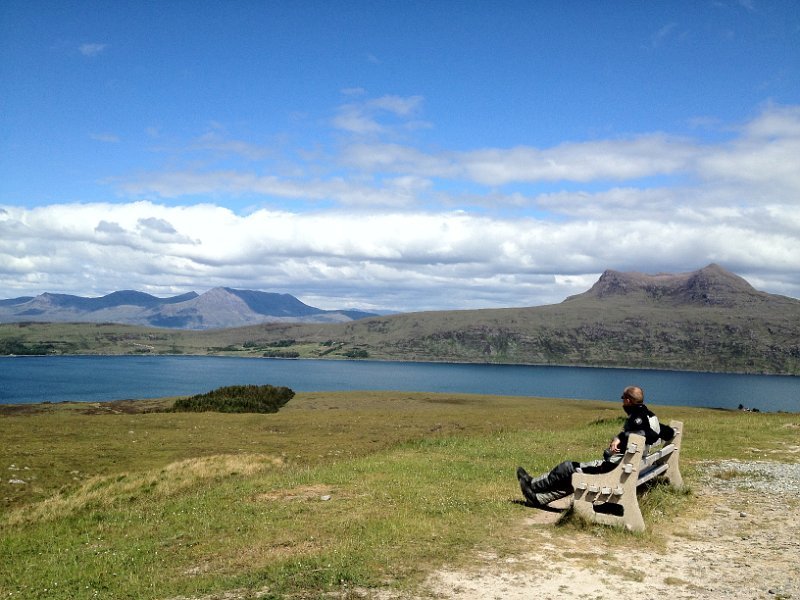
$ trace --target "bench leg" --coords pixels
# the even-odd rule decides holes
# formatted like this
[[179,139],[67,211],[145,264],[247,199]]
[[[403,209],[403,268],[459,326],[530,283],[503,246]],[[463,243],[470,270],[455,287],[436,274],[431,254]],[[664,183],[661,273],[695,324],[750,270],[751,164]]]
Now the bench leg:
[[645,523],[638,502],[635,485],[628,489],[624,490],[622,496],[610,495],[603,495],[599,493],[576,489],[573,498],[573,510],[580,517],[590,522],[623,527],[631,531],[641,532],[645,530]]
[[676,431],[675,438],[670,442],[675,445],[675,449],[665,460],[668,468],[664,475],[671,485],[677,488],[682,488],[684,484],[679,467],[680,448],[682,439],[683,422],[672,420],[669,425]]

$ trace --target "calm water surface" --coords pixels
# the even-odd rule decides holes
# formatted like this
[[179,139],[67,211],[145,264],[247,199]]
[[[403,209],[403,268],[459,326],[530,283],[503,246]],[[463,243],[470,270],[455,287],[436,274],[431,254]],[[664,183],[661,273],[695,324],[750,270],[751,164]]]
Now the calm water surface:
[[267,384],[287,386],[297,391],[390,390],[573,398],[617,401],[622,387],[631,384],[643,386],[650,404],[736,408],[739,404],[764,411],[800,412],[800,377],[696,373],[651,370],[566,367],[318,360],[278,360],[214,357],[61,356],[57,357],[0,357],[0,404],[72,401],[102,401],[120,399],[137,399],[202,393],[224,385]]

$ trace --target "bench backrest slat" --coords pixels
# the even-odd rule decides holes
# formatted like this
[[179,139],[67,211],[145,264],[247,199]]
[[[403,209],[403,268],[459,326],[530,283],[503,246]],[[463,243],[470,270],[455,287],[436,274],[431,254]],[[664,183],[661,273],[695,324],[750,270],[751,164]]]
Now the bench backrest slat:
[[676,448],[674,444],[670,443],[662,448],[655,452],[650,453],[642,462],[644,467],[647,467],[651,465],[655,462],[667,456],[673,452]]

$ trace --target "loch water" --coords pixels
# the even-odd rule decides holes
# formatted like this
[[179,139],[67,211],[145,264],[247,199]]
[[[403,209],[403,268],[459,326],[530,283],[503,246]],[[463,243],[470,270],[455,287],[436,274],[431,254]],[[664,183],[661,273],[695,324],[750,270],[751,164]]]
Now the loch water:
[[290,360],[229,357],[180,356],[20,356],[0,358],[0,404],[76,401],[99,401],[152,398],[203,393],[222,386],[248,384],[286,386],[296,391],[335,391],[384,390],[552,397],[617,401],[622,388],[632,384],[644,387],[648,404],[736,409],[740,405],[766,412],[779,411],[800,412],[800,377],[686,372],[639,369],[375,361],[363,360]]

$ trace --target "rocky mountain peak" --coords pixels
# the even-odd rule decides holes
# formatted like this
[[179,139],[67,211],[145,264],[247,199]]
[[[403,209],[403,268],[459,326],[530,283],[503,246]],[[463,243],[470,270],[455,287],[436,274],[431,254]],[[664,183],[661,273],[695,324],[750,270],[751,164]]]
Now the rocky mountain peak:
[[694,272],[677,274],[661,273],[652,275],[635,272],[623,272],[612,270],[606,270],[588,292],[568,298],[567,301],[578,298],[588,298],[603,299],[614,297],[624,297],[645,302],[652,301],[660,301],[675,305],[732,306],[738,303],[757,301],[763,298],[765,294],[754,289],[746,280],[713,263]]

